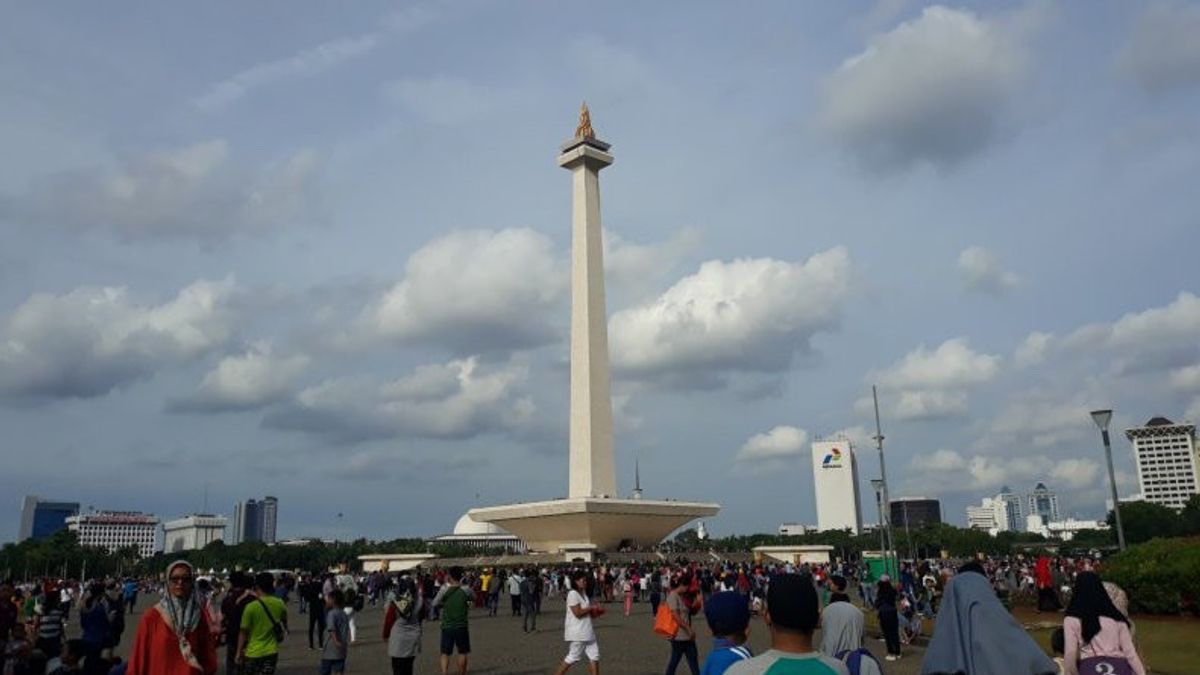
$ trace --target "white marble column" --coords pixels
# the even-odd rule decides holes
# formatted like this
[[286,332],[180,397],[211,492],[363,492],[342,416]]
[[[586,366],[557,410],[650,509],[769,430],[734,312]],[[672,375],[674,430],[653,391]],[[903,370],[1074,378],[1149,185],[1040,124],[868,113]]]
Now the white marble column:
[[563,145],[558,164],[572,172],[573,199],[572,220],[572,295],[570,405],[570,438],[569,497],[617,497],[613,447],[613,431],[604,275],[598,173],[614,161],[608,152],[609,145],[590,137],[577,137]]

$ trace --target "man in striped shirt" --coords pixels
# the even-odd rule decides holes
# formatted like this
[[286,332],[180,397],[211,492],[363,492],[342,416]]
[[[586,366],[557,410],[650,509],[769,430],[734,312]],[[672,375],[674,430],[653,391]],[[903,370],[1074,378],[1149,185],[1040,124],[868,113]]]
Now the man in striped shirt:
[[748,634],[750,614],[747,598],[741,594],[732,590],[711,595],[704,607],[705,617],[714,637],[713,649],[702,666],[701,675],[722,675],[732,664],[752,657],[750,650],[745,645]]

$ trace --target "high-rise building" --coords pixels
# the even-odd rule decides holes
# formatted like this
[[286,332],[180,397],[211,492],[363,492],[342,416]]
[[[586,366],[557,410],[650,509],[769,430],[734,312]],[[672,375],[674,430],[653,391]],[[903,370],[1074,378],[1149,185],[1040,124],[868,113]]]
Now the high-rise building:
[[995,510],[993,506],[991,498],[984,498],[979,506],[968,506],[966,509],[967,523],[969,528],[989,531],[996,528]]
[[171,553],[200,549],[217,540],[223,540],[227,519],[223,516],[207,514],[195,514],[168,521],[163,524],[164,537],[163,544],[163,552]]
[[925,497],[896,498],[890,501],[890,523],[895,528],[918,528],[927,525],[934,525],[942,523],[940,504],[939,500]]
[[1200,492],[1200,462],[1194,424],[1176,424],[1163,417],[1153,417],[1144,426],[1127,429],[1125,435],[1132,442],[1139,487],[1144,500],[1176,509],[1182,509],[1190,498]]
[[1044,483],[1039,482],[1032,493],[1027,496],[1027,503],[1026,514],[1040,517],[1043,523],[1056,522],[1060,520],[1059,504],[1057,495],[1046,487]]
[[256,541],[267,543],[275,543],[277,539],[277,525],[278,499],[272,496],[266,496],[263,500],[249,499],[234,505],[233,532],[230,542],[234,544]]
[[822,440],[812,443],[812,456],[818,527],[819,531],[850,529],[855,535],[860,532],[862,524],[859,506],[859,491],[856,459],[852,445],[848,439],[839,438],[832,440]]
[[48,538],[56,532],[67,528],[66,518],[75,515],[79,512],[79,502],[58,502],[44,500],[36,496],[29,495],[24,497],[18,536],[18,541],[23,541],[31,538],[37,540]]
[[993,506],[996,512],[995,518],[997,529],[1001,531],[1019,531],[1023,529],[1024,517],[1020,497],[1007,486],[1003,486],[1001,490],[993,499]]
[[152,515],[139,512],[107,511],[98,511],[93,513],[72,515],[66,519],[68,528],[77,534],[80,546],[91,546],[104,548],[111,552],[131,546],[136,548],[140,557],[149,557],[155,553],[159,519]]
[[267,495],[262,501],[259,506],[260,512],[260,532],[261,540],[266,543],[271,544],[275,543],[277,539],[277,523],[278,501],[276,497]]

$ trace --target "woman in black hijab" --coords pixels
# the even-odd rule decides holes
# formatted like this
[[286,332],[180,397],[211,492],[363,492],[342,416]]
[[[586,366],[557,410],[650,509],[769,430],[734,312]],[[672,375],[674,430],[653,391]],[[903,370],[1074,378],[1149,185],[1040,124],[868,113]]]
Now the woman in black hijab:
[[874,605],[878,612],[880,625],[887,647],[886,661],[894,661],[899,659],[901,655],[898,612],[896,604],[897,600],[897,592],[888,575],[884,574],[880,578],[876,591],[876,597]]
[[1093,572],[1082,572],[1077,575],[1073,593],[1064,621],[1064,663],[1066,675],[1075,675],[1080,672],[1103,672],[1115,675],[1145,675],[1145,669],[1133,644],[1128,618],[1113,604],[1098,575]]

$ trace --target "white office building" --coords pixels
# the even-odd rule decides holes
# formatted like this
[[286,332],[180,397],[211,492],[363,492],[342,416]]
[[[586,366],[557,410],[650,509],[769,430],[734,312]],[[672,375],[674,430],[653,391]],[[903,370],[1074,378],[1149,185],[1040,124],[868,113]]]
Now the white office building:
[[1200,474],[1198,468],[1200,461],[1195,434],[1196,427],[1192,424],[1176,424],[1163,417],[1154,417],[1141,427],[1127,429],[1125,434],[1132,444],[1139,487],[1144,500],[1176,509],[1182,509],[1190,498],[1200,492]]
[[207,514],[194,514],[165,522],[163,526],[164,536],[163,551],[171,553],[201,549],[214,541],[223,540],[227,521],[224,516]]
[[853,534],[858,534],[862,528],[858,479],[855,454],[850,440],[843,438],[820,440],[812,443],[812,457],[818,526],[820,531],[849,529]]
[[155,516],[139,512],[99,511],[93,513],[74,515],[66,519],[68,529],[76,533],[80,545],[104,548],[111,552],[131,546],[136,547],[140,557],[149,557],[155,553],[159,519]]
[[991,498],[984,498],[979,506],[970,506],[966,507],[967,524],[969,528],[990,531],[996,528],[995,510],[993,506]]

